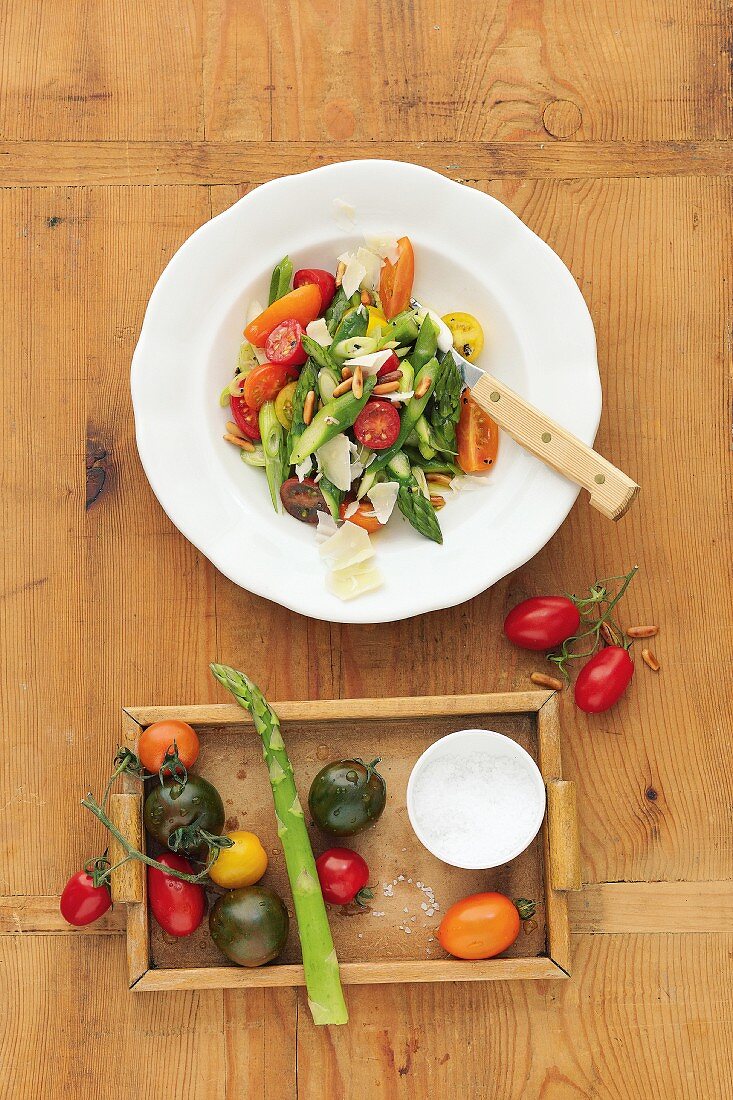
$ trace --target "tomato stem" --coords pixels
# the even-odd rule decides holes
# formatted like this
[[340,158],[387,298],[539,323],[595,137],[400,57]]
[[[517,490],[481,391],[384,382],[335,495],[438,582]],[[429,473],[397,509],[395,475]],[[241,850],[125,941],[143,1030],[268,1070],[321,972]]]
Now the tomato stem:
[[519,913],[520,919],[524,921],[531,919],[535,915],[536,907],[536,903],[532,900],[524,898],[515,899],[515,905]]
[[[587,628],[565,641],[558,652],[549,654],[547,659],[555,664],[565,679],[569,680],[568,664],[572,660],[584,659],[593,655],[599,647],[602,637],[601,630],[605,624],[614,636],[618,636],[620,647],[630,649],[631,642],[611,617],[611,613],[624,595],[638,569],[635,565],[627,574],[596,581],[591,587],[587,597],[568,596],[581,613],[581,624]],[[618,581],[622,582],[614,596],[609,597],[608,586]],[[580,652],[574,652],[575,647],[585,640],[590,640],[590,648],[585,648]],[[597,616],[591,617],[592,613],[597,611]]]
[[374,895],[374,891],[369,887],[365,886],[355,895],[354,900],[362,909],[369,909],[367,902],[373,899]]

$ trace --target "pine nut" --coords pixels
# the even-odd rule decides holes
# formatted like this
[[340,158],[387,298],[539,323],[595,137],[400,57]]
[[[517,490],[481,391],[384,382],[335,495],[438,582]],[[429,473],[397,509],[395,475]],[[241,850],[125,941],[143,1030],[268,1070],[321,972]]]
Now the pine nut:
[[442,509],[446,503],[444,496],[436,495],[432,494],[429,499],[435,511]]
[[608,623],[605,622],[601,624],[600,631],[601,636],[608,645],[612,646],[616,646],[620,643],[618,638]]
[[380,382],[385,383],[401,380],[403,371],[399,370],[395,370],[389,372],[381,377]]
[[368,290],[364,289],[361,292],[361,303],[366,306],[370,306],[373,304],[371,295]]
[[658,660],[654,654],[650,649],[646,648],[642,650],[642,658],[647,666],[654,672],[658,672],[661,666]]
[[254,445],[249,440],[227,433],[223,436],[224,440],[237,446],[246,451],[254,452],[255,448]]
[[310,424],[314,415],[316,395],[314,390],[309,390],[304,401],[303,412],[303,421],[306,426]]
[[448,475],[437,473],[429,473],[427,476],[427,482],[429,486],[440,486],[448,488],[451,484],[451,479]]
[[629,627],[626,631],[627,636],[631,638],[641,639],[650,638],[656,636],[659,631],[659,627],[655,625],[648,625],[644,626],[637,626]]
[[398,380],[387,382],[383,382],[375,386],[372,392],[373,396],[379,396],[399,391],[400,385],[400,381]]
[[352,380],[352,389],[355,398],[360,399],[363,395],[363,370],[361,366],[356,366]]
[[228,421],[226,425],[227,431],[230,434],[238,437],[239,438],[246,438],[244,434],[234,422]]
[[337,398],[348,392],[352,389],[353,378],[349,377],[336,386],[332,394],[332,398]]
[[564,686],[561,680],[543,673],[534,672],[530,674],[530,681],[538,686],[544,687],[556,691],[562,691]]
[[343,261],[339,261],[336,272],[335,277],[335,285],[337,288],[341,286],[343,276],[346,270],[346,266]]
[[353,376],[353,372],[351,368],[347,366],[344,366],[341,371],[341,378],[345,380],[345,379],[349,379]]
[[425,376],[420,381],[414,391],[415,398],[422,398],[428,391],[431,385],[432,381],[431,377]]

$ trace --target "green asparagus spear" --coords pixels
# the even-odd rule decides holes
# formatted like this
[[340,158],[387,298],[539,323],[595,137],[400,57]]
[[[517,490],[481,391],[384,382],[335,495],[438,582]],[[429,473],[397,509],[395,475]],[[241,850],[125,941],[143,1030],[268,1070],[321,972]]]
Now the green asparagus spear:
[[365,307],[360,304],[356,309],[344,316],[337,328],[333,336],[333,345],[335,346],[342,341],[353,338],[365,336],[368,326],[368,313]]
[[431,428],[426,418],[425,413],[419,417],[415,427],[418,448],[423,457],[427,460],[434,458],[436,454],[436,449],[432,446],[433,442]]
[[286,255],[275,267],[272,274],[269,295],[268,305],[272,305],[275,301],[279,299],[289,292],[290,288],[290,284],[293,274],[293,265],[291,260]]
[[416,375],[436,354],[437,350],[438,326],[427,314],[421,324],[414,348],[410,356],[410,361]]
[[406,310],[399,314],[383,325],[380,340],[380,345],[395,341],[401,345],[413,344],[417,339],[419,331],[419,326],[413,310]]
[[388,467],[389,472],[399,483],[397,504],[403,514],[417,531],[433,541],[442,544],[443,540],[442,532],[433,505],[423,494],[410,467],[409,461],[403,451],[391,458]]
[[360,301],[360,296],[357,291],[350,299],[346,297],[342,287],[339,287],[330,305],[326,311],[324,316],[330,333],[332,337],[337,330],[347,310],[358,305]]
[[307,355],[313,360],[318,367],[326,369],[330,371],[337,382],[341,381],[340,367],[335,361],[329,349],[324,347],[308,336],[304,335],[301,340],[302,346]]
[[312,358],[308,358],[301,372],[293,397],[292,405],[293,409],[293,419],[287,443],[287,454],[291,454],[296,444],[306,427],[303,417],[304,405],[308,392],[317,388],[317,368]]
[[453,357],[450,353],[443,361],[443,368],[434,390],[434,399],[430,411],[430,421],[432,429],[432,442],[439,450],[452,454],[457,453],[456,426],[460,417],[461,396],[464,386],[462,375]]
[[288,469],[286,447],[286,434],[285,430],[276,416],[274,402],[268,401],[263,404],[259,413],[259,424],[265,460],[265,470],[275,512],[280,512],[280,488],[287,475]]
[[293,775],[293,770],[281,733],[279,719],[257,687],[244,674],[224,665],[214,663],[210,667],[214,676],[252,716],[256,730],[261,738],[272,789],[279,837],[282,845],[297,918],[309,1005],[315,1025],[345,1024],[349,1021],[340,980],[339,967],[316,870],[314,857]]
[[290,455],[290,464],[295,465],[300,464],[311,454],[337,435],[343,432],[352,425],[366,403],[376,383],[376,376],[369,376],[364,382],[362,397],[357,399],[350,391],[324,405],[304,431]]
[[319,487],[334,519],[338,520],[340,507],[345,497],[345,492],[337,487],[323,474],[319,482]]

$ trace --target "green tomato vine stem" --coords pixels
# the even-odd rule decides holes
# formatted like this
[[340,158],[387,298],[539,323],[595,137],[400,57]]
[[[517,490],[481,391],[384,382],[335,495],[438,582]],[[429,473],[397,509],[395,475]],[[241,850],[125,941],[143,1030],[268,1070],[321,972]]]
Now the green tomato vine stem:
[[[613,637],[618,638],[618,644],[624,648],[630,648],[631,642],[612,618],[612,612],[624,595],[638,569],[635,565],[627,574],[596,581],[591,587],[587,597],[568,596],[578,609],[581,616],[581,625],[587,628],[565,641],[558,652],[549,654],[547,659],[555,664],[565,679],[569,680],[568,663],[573,660],[583,659],[592,656],[600,646],[602,629],[605,624]],[[617,582],[622,582],[615,594],[609,598],[608,586]],[[574,651],[578,644],[590,640],[590,647],[578,652]],[[597,617],[592,615],[597,611]]]

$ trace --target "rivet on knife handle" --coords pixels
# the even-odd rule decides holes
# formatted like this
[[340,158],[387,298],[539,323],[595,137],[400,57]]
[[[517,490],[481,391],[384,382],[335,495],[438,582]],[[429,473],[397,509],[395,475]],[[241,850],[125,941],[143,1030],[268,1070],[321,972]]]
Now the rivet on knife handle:
[[639,487],[633,480],[580,440],[491,376],[485,373],[471,389],[472,396],[494,421],[524,448],[570,480],[588,490],[591,504],[608,518],[618,520],[625,514],[637,495]]

